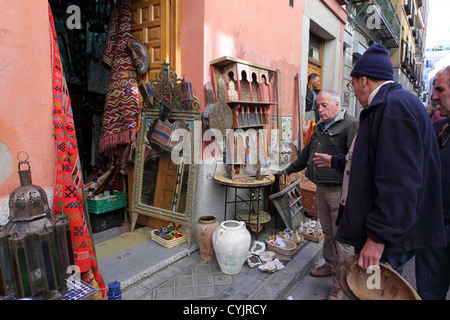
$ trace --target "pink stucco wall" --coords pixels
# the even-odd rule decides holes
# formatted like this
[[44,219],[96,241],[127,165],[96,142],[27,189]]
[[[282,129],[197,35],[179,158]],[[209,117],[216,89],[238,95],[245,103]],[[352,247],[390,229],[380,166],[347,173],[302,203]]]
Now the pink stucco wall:
[[7,5],[1,5],[0,16],[0,141],[7,146],[12,155],[14,164],[14,171],[0,185],[0,198],[8,196],[14,189],[20,185],[17,173],[17,163],[16,156],[21,151],[26,151],[29,155],[33,183],[38,185],[45,189],[54,186],[55,146],[53,136],[52,96],[48,15],[47,6],[47,0],[34,0],[32,1],[8,1]]
[[259,1],[225,0],[182,0],[182,38],[181,42],[182,66],[182,71],[193,84],[195,93],[199,98],[203,109],[206,104],[204,84],[211,81],[210,61],[225,56],[229,56],[272,68],[279,69],[281,73],[281,88],[283,115],[292,115],[294,119],[293,128],[295,138],[298,126],[298,102],[295,75],[300,72],[301,52],[301,33],[302,15],[304,8],[304,1],[295,0],[294,8],[289,6],[287,0],[279,0],[265,1],[263,7]]

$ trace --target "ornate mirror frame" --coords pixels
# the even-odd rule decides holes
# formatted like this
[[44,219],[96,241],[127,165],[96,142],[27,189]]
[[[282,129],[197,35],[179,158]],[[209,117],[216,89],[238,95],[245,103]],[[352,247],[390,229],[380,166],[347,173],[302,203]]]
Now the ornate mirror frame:
[[[177,120],[183,120],[190,124],[191,154],[189,167],[186,199],[185,212],[178,212],[149,205],[144,203],[142,199],[145,157],[145,147],[146,149],[145,135],[147,134],[148,128],[154,120],[158,119],[159,110],[143,108],[141,116],[141,128],[138,134],[137,141],[134,176],[133,184],[132,213],[132,220],[131,229],[133,232],[139,214],[157,218],[171,222],[178,223],[186,228],[186,234],[189,248],[192,229],[192,225],[194,214],[194,203],[198,164],[194,162],[194,143],[198,143],[195,138],[194,129],[194,125],[195,121],[201,121],[201,112],[193,110],[173,110],[167,119],[171,122]],[[180,163],[178,166],[187,164]]]

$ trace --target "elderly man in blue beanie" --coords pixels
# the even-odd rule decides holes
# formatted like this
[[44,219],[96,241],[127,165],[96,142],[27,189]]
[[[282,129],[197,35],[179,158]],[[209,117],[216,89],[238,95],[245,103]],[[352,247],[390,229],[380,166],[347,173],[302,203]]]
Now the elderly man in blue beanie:
[[380,44],[373,44],[361,57],[355,65],[350,75],[352,79],[347,86],[355,95],[363,107],[360,117],[359,129],[348,155],[335,155],[317,154],[313,161],[322,166],[330,166],[345,173],[336,240],[354,246],[356,253],[360,253],[358,264],[363,269],[375,266],[379,266],[379,262],[387,262],[401,274],[404,264],[413,256],[416,249],[442,247],[446,245],[446,241],[442,203],[439,150],[434,131],[425,108],[416,96],[402,88],[399,83],[394,82],[393,69],[387,49]]

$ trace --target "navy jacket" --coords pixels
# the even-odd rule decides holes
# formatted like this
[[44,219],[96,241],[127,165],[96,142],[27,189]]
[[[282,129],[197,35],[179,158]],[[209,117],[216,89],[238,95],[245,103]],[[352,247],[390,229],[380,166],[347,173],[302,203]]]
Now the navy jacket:
[[[425,108],[417,97],[405,90],[397,83],[390,83],[382,86],[370,105],[361,111],[360,123],[353,153],[347,201],[341,208],[338,218],[339,229],[336,236],[336,240],[352,245],[360,251],[369,236],[374,242],[385,243],[385,253],[399,253],[426,247],[442,247],[446,245],[442,204],[439,150],[435,133]],[[333,156],[332,165],[337,169],[344,171],[345,160],[343,156]]]
[[[448,141],[444,148],[440,148],[441,160],[441,167],[442,187],[443,205],[444,213],[444,217],[447,224],[450,224],[450,141]],[[450,118],[446,118],[434,122],[433,125],[437,137],[442,130],[445,124],[450,123]]]

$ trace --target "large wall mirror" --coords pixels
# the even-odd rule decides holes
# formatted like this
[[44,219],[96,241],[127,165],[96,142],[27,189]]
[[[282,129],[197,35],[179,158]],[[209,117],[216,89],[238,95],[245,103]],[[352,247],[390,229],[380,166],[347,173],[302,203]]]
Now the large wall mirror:
[[[186,227],[186,232],[189,243],[192,226],[197,168],[194,160],[194,145],[195,141],[194,128],[198,124],[194,123],[201,120],[201,112],[188,110],[172,111],[165,121],[161,121],[158,116],[158,110],[152,109],[143,109],[141,119],[141,128],[138,134],[133,187],[132,222],[133,231],[139,214],[155,217],[164,220],[181,224]],[[171,137],[176,139],[172,142]]]
[[198,99],[193,95],[192,86],[186,78],[179,79],[175,72],[171,71],[168,63],[164,62],[160,73],[148,84],[143,81],[138,85],[143,98],[143,107],[140,119],[140,128],[137,138],[133,185],[131,230],[134,230],[139,215],[149,216],[170,222],[178,223],[184,227],[189,247],[191,238],[197,170],[197,164],[194,160],[195,151],[201,149],[201,142],[196,137],[201,136],[201,112],[197,111],[199,107]]

